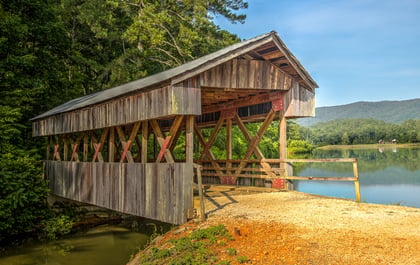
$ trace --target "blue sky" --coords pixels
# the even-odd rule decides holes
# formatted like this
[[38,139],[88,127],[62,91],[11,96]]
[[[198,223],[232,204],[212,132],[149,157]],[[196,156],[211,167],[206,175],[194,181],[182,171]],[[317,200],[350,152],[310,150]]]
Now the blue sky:
[[215,21],[220,27],[238,35],[241,39],[247,39],[274,30],[290,49],[319,85],[316,91],[316,107],[340,105],[361,101],[402,100],[420,98],[420,0],[258,0],[248,0],[249,8],[245,11],[247,18],[245,24],[231,24],[222,18],[216,16]]

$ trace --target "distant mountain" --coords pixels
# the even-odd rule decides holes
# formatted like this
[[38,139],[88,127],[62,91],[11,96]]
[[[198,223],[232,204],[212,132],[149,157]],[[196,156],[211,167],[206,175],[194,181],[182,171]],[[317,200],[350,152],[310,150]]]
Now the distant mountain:
[[409,119],[420,119],[420,98],[417,99],[398,101],[362,102],[358,102],[345,105],[316,108],[315,117],[311,118],[296,119],[298,124],[304,126],[311,126],[321,122],[325,122],[337,119],[346,119],[369,118],[380,120],[391,123],[401,123]]

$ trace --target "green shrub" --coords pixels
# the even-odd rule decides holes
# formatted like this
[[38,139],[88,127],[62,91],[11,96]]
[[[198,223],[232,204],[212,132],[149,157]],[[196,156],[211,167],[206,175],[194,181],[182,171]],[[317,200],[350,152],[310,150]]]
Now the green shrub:
[[49,192],[46,181],[42,180],[42,169],[40,164],[34,159],[22,154],[16,154],[9,153],[0,155],[0,242],[7,237],[34,231],[35,227],[42,221],[52,216],[52,212],[47,208],[46,198]]
[[51,218],[42,222],[43,228],[43,232],[45,237],[51,240],[55,240],[59,235],[63,235],[67,234],[71,232],[73,222],[72,222],[68,216],[62,215],[62,216]]
[[287,144],[287,147],[288,153],[295,154],[309,153],[313,151],[314,148],[313,145],[308,142],[304,140],[289,140]]
[[218,262],[211,245],[224,240],[233,240],[233,239],[224,226],[220,225],[221,226],[214,226],[204,229],[197,229],[187,236],[176,239],[169,240],[170,245],[168,248],[168,244],[164,244],[162,249],[155,247],[150,248],[140,256],[138,263],[148,265],[156,265],[160,264],[179,265],[186,264],[190,265],[221,264],[229,265],[229,262]]

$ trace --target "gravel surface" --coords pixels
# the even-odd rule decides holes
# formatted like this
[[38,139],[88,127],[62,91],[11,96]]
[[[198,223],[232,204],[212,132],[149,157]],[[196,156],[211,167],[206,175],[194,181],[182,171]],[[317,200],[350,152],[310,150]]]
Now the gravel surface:
[[252,264],[407,264],[420,265],[420,209],[400,206],[359,203],[350,200],[338,199],[306,194],[294,191],[246,194],[247,190],[242,187],[242,191],[229,190],[219,192],[219,196],[207,197],[205,206],[209,217],[206,223],[211,224],[223,223],[232,231],[244,230],[236,238],[239,243],[237,247],[243,249],[243,253],[250,255]]
[[[228,255],[226,250],[231,247],[237,251],[237,255],[249,258],[246,264],[353,264],[358,265],[375,264],[420,265],[420,209],[400,206],[359,203],[350,200],[338,199],[306,194],[294,191],[280,192],[273,189],[243,188],[237,188],[218,186],[207,187],[205,202],[205,206],[208,219],[204,222],[190,222],[174,229],[161,237],[155,244],[163,244],[167,240],[185,235],[198,228],[204,228],[214,225],[224,224],[235,239],[222,246],[215,245],[214,250],[220,261],[228,261],[230,265],[241,264],[236,258]],[[199,208],[199,202],[197,197],[194,205]]]

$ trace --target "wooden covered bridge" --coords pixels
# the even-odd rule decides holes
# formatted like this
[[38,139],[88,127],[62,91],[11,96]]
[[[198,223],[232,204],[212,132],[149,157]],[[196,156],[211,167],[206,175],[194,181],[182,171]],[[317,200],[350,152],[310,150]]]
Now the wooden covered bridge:
[[[72,100],[33,118],[33,135],[47,137],[47,146],[45,166],[45,175],[50,181],[50,188],[55,195],[115,210],[121,212],[177,224],[186,223],[188,214],[193,207],[193,189],[194,165],[199,164],[207,181],[234,185],[241,178],[272,179],[274,187],[282,188],[287,171],[283,163],[274,163],[265,157],[258,146],[262,136],[273,120],[279,120],[279,159],[286,158],[286,119],[314,116],[314,91],[317,85],[300,63],[288,49],[275,32],[270,32],[228,47],[175,68],[113,88]],[[240,159],[232,160],[232,129],[234,125],[238,127],[247,143],[247,149]],[[218,134],[224,134],[226,158],[215,157],[212,147]],[[245,124],[258,121],[261,125],[256,133],[250,133]]]

